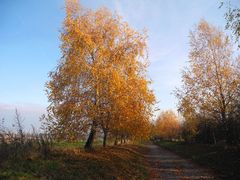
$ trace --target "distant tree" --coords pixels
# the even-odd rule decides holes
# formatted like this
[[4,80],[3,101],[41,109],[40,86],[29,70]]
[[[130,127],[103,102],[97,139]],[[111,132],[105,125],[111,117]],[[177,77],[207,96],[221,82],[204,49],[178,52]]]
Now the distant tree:
[[159,116],[156,121],[155,126],[155,136],[159,137],[164,139],[171,140],[174,138],[179,138],[180,131],[181,127],[180,122],[178,118],[174,112],[169,110],[170,111],[163,111]]
[[221,129],[221,134],[227,139],[229,132],[229,118],[234,109],[233,103],[237,96],[238,91],[237,90],[239,83],[239,79],[237,73],[238,69],[236,68],[235,59],[233,55],[232,45],[228,37],[222,31],[202,20],[198,25],[195,30],[190,32],[190,40],[189,67],[184,70],[182,74],[182,78],[183,84],[181,88],[176,91],[176,95],[179,100],[179,109],[182,113],[186,121],[190,123],[190,121],[194,122],[194,129],[198,123],[198,125],[203,124],[210,129],[211,135],[207,138],[211,138],[215,141],[215,128]]
[[182,133],[182,137],[185,141],[190,142],[191,142],[194,140],[198,133],[198,129],[199,121],[198,115],[196,111],[192,105],[191,104],[191,98],[190,98],[186,96],[185,97],[183,100],[182,98],[180,103],[179,101],[179,111],[182,115],[184,117],[181,129]]

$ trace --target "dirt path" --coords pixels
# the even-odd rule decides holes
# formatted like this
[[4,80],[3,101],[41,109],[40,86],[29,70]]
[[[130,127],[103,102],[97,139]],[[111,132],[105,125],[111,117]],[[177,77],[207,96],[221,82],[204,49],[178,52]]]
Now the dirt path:
[[199,167],[191,162],[178,156],[177,155],[162,148],[156,145],[148,144],[150,145],[145,145],[148,150],[148,154],[145,155],[145,156],[149,163],[150,167],[151,175],[151,179],[182,179],[216,179],[209,170],[204,169]]

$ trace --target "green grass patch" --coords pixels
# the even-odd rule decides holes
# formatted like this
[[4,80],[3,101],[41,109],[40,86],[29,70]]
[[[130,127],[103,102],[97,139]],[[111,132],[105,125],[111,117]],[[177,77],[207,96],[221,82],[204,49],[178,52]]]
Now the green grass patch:
[[190,159],[198,164],[214,170],[218,176],[222,179],[240,179],[240,153],[239,148],[235,147],[231,147],[225,148],[222,146],[213,145],[199,144],[188,144],[181,142],[159,142],[155,143],[157,144],[180,155],[181,156]]
[[[53,148],[62,149],[73,149],[78,148],[83,149],[85,144],[85,141],[75,141],[71,142],[67,141],[57,141],[53,143]],[[94,142],[94,147],[100,147],[102,146],[102,142],[101,140],[97,140],[95,141]]]
[[83,148],[85,143],[84,141],[66,142],[68,141],[60,141],[58,142],[54,142],[53,145],[54,148],[65,149],[81,148]]

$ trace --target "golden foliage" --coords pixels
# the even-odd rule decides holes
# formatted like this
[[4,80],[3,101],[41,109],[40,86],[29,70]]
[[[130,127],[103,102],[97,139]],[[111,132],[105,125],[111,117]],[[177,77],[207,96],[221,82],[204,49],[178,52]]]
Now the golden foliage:
[[159,116],[156,121],[155,126],[155,136],[165,139],[169,139],[169,140],[174,138],[178,138],[179,136],[180,131],[181,127],[180,122],[178,118],[174,112],[169,110],[170,111],[163,111]]
[[154,94],[148,87],[150,82],[147,78],[146,73],[147,64],[146,47],[146,34],[138,32],[134,30],[116,14],[112,14],[108,9],[102,8],[95,11],[83,8],[77,4],[77,1],[67,1],[66,6],[66,17],[64,23],[61,37],[62,43],[61,48],[63,56],[56,69],[49,74],[50,80],[47,84],[48,91],[48,98],[51,103],[48,109],[50,118],[49,128],[57,135],[61,137],[78,138],[80,132],[87,132],[90,126],[95,129],[99,127],[105,132],[114,132],[117,134],[124,134],[128,136],[141,137],[147,135],[147,129],[152,111],[152,106],[155,100]]
[[233,53],[232,45],[227,35],[225,35],[222,31],[202,20],[195,29],[196,30],[190,32],[190,44],[189,63],[189,67],[184,70],[182,74],[182,80],[183,84],[181,88],[176,91],[176,95],[179,100],[179,109],[186,121],[186,124],[189,132],[193,134],[197,134],[198,119],[204,120],[205,126],[213,127],[219,124],[226,126],[228,118],[234,110],[233,103],[237,96],[238,90],[237,90],[240,83],[239,78],[239,73]]

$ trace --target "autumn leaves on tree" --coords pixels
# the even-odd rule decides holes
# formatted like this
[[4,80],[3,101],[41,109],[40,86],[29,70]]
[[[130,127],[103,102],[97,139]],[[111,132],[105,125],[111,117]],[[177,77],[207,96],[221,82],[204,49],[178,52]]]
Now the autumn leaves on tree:
[[179,101],[178,109],[184,121],[180,123],[176,115],[171,111],[162,112],[154,125],[149,122],[153,112],[152,108],[155,102],[155,97],[153,91],[149,89],[150,80],[147,76],[148,61],[146,39],[146,32],[139,33],[133,29],[116,14],[112,14],[108,9],[102,8],[95,11],[83,8],[78,4],[78,0],[67,0],[66,5],[66,16],[61,34],[61,45],[62,57],[57,66],[49,75],[50,79],[47,84],[47,92],[50,104],[48,108],[48,115],[43,118],[47,132],[57,139],[77,140],[86,138],[85,149],[91,149],[98,133],[103,139],[103,147],[109,139],[116,142],[128,139],[133,140],[146,138],[151,134],[166,139],[183,138],[187,141],[198,140],[202,142],[215,143],[220,140],[225,140],[231,143],[239,142],[240,133],[240,108],[239,91],[240,83],[239,58],[234,57],[233,46],[229,38],[222,31],[202,20],[194,30],[190,32],[190,42],[189,67],[184,69],[182,76],[182,87],[176,90],[175,94]]
[[156,121],[153,128],[153,134],[155,138],[162,140],[166,140],[170,141],[175,139],[179,139],[180,138],[181,128],[181,124],[179,119],[175,113],[173,111],[169,110],[161,112]]
[[148,87],[151,81],[147,78],[146,69],[148,65],[146,47],[146,37],[145,33],[140,33],[134,30],[116,14],[113,14],[105,8],[94,11],[82,8],[77,1],[66,1],[66,17],[64,23],[61,37],[62,43],[61,47],[62,53],[62,57],[54,71],[50,72],[50,79],[47,85],[47,91],[50,104],[48,108],[48,115],[45,119],[45,124],[49,132],[57,138],[75,140],[88,133],[88,137],[85,146],[86,150],[91,148],[97,132],[103,132],[103,143],[104,147],[109,136],[119,139],[135,139],[147,137],[150,126],[150,119],[155,98],[153,93]]
[[179,110],[182,114],[185,120],[183,127],[183,135],[186,140],[190,140],[196,138],[200,141],[210,143],[216,143],[217,140],[225,140],[228,142],[239,141],[239,122],[238,118],[233,118],[234,114],[236,114],[236,102],[239,96],[239,89],[240,85],[239,76],[239,57],[234,59],[233,47],[228,36],[223,33],[222,31],[202,20],[195,29],[196,30],[190,32],[190,42],[189,67],[184,70],[182,74],[182,80],[183,84],[181,88],[176,91],[176,95],[179,100]]

